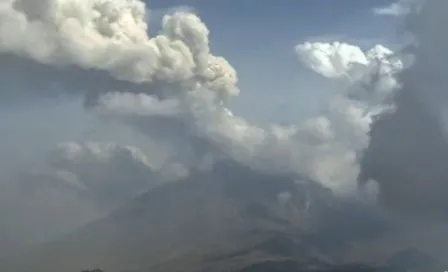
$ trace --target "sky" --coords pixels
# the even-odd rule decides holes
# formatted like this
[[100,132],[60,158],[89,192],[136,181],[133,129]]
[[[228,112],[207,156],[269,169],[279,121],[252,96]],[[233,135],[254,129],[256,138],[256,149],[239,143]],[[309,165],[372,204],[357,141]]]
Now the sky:
[[[189,0],[147,0],[148,5],[151,9],[162,10],[174,7],[191,7],[198,13],[210,30],[211,45],[215,53],[223,55],[238,70],[241,94],[231,105],[232,110],[253,122],[268,123],[272,122],[293,123],[313,115],[327,102],[330,93],[334,92],[334,82],[327,80],[302,66],[297,60],[294,48],[296,44],[306,41],[344,41],[368,49],[377,43],[393,47],[396,29],[396,19],[391,16],[379,16],[373,13],[373,8],[391,5],[394,1],[386,0],[367,1],[341,0],[336,1],[324,0],[268,0],[264,1],[250,0],[231,1]],[[257,97],[258,104],[252,103],[254,97]]]

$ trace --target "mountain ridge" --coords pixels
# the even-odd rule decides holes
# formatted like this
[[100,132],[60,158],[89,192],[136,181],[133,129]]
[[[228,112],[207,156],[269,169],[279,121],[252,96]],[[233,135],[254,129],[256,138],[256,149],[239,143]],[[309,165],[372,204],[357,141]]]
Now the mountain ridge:
[[[236,271],[254,271],[254,264],[273,261],[283,267],[282,260],[287,260],[300,268],[305,263],[314,261],[321,265],[337,266],[358,261],[370,265],[390,256],[396,248],[387,245],[388,251],[373,245],[393,231],[393,226],[368,206],[349,200],[335,198],[330,191],[309,180],[299,180],[295,177],[264,173],[232,161],[217,164],[212,170],[193,174],[188,178],[152,189],[118,209],[109,216],[88,225],[62,239],[48,244],[20,256],[9,271],[78,272],[88,267],[98,267],[108,272],[137,271],[203,272]],[[363,252],[360,257],[353,253],[359,251]]]

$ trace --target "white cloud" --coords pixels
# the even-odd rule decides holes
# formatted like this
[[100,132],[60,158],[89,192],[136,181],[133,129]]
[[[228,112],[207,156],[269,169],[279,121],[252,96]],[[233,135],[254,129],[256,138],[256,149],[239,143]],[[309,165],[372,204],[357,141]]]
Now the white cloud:
[[20,55],[44,64],[56,65],[62,67],[74,65],[84,69],[90,69],[108,72],[113,78],[139,84],[147,84],[159,81],[171,84],[171,92],[176,85],[178,90],[188,90],[203,86],[216,92],[222,97],[238,95],[236,72],[223,58],[212,55],[209,48],[208,29],[196,15],[186,11],[179,11],[164,16],[159,34],[152,37],[148,37],[147,10],[144,2],[137,0],[100,0],[81,2],[73,0],[58,1],[54,0],[46,0],[36,5],[34,0],[12,0],[4,2],[0,5],[0,37],[1,35],[0,51]]
[[[335,98],[319,119],[310,120],[311,127],[327,128],[319,133],[323,135],[330,135],[323,138],[322,143],[332,147],[326,150],[327,154],[321,154],[321,158],[314,167],[318,167],[314,171],[317,175],[316,180],[327,180],[326,184],[335,183],[322,173],[333,173],[332,175],[345,173],[345,176],[340,176],[338,180],[346,180],[346,186],[350,186],[348,180],[356,179],[359,172],[359,155],[369,144],[370,137],[369,132],[375,115],[385,111],[393,109],[391,98],[399,86],[394,75],[404,67],[401,60],[396,57],[391,50],[379,44],[367,51],[363,51],[359,46],[337,42],[328,43],[318,42],[308,42],[296,46],[296,51],[301,62],[310,69],[326,77],[345,81],[347,85],[347,92],[343,94],[335,94]],[[323,121],[326,126],[321,126]]]
[[359,70],[361,68],[368,65],[369,61],[363,51],[359,47],[344,43],[336,42],[332,43],[310,42],[305,42],[307,43],[296,45],[296,52],[301,62],[316,72],[330,78],[346,77],[351,78],[350,72]]
[[[228,158],[271,172],[294,173],[313,180],[341,195],[358,193],[359,156],[369,144],[369,133],[374,114],[384,111],[389,105],[388,97],[394,92],[396,83],[393,71],[402,69],[401,62],[393,56],[391,50],[379,45],[367,51],[353,44],[341,42],[310,42],[295,46],[300,60],[311,69],[326,77],[346,82],[348,89],[346,93],[338,93],[318,115],[304,122],[283,126],[275,124],[260,128],[227,109],[226,100],[239,94],[237,73],[225,58],[214,55],[210,50],[208,29],[198,17],[187,10],[177,11],[162,17],[161,30],[150,37],[147,22],[148,10],[143,2],[138,0],[95,0],[87,1],[65,0],[0,0],[0,57],[11,61],[3,61],[0,76],[5,79],[14,76],[29,84],[27,91],[37,96],[55,82],[64,86],[55,89],[65,94],[68,90],[86,99],[92,107],[81,108],[95,118],[94,129],[101,130],[105,120],[125,125],[142,138],[131,137],[130,145],[115,144],[113,135],[90,141],[91,134],[82,132],[84,141],[69,142],[60,145],[48,155],[45,167],[40,160],[35,171],[27,172],[26,185],[30,180],[55,186],[42,186],[51,191],[52,206],[57,207],[67,199],[73,201],[66,207],[74,214],[82,210],[97,214],[96,202],[81,202],[77,194],[87,194],[113,208],[159,182],[188,175],[191,170],[207,170],[217,159]],[[141,148],[145,144],[163,152],[149,152]],[[22,139],[33,142],[33,135],[21,135]],[[44,204],[45,193],[35,201]],[[26,167],[20,165],[15,168],[22,172]],[[32,214],[37,217],[41,209]],[[80,138],[74,135],[67,140]],[[153,163],[157,159],[157,168]]]
[[296,51],[300,61],[308,68],[326,77],[333,79],[341,79],[347,83],[347,87],[349,91],[347,95],[354,99],[361,100],[370,104],[375,103],[379,105],[386,102],[391,96],[398,85],[394,75],[403,68],[403,64],[401,60],[394,55],[393,51],[379,44],[366,51],[355,45],[337,42],[307,42],[296,46]]
[[397,0],[397,1],[385,6],[373,8],[372,11],[374,14],[382,16],[404,16],[410,13],[412,10],[414,4],[422,1],[418,0]]
[[[370,106],[372,93],[361,94],[355,91],[350,94],[354,99],[345,94],[336,97],[320,115],[303,123],[286,127],[275,125],[262,128],[249,123],[243,118],[232,114],[225,103],[226,98],[238,95],[237,76],[236,72],[226,59],[211,54],[209,44],[209,30],[197,16],[187,11],[182,11],[164,16],[159,34],[151,37],[147,34],[146,8],[144,3],[138,0],[99,0],[83,2],[72,0],[47,0],[36,7],[35,0],[10,0],[0,5],[0,52],[17,55],[61,71],[67,66],[76,67],[82,71],[75,81],[89,84],[87,99],[99,98],[95,113],[107,114],[113,120],[126,123],[149,138],[165,144],[177,157],[174,162],[188,167],[198,165],[212,157],[227,156],[244,163],[271,171],[295,172],[315,180],[339,193],[355,192],[357,185],[356,181],[359,171],[358,156],[368,143],[368,132],[374,110],[382,103],[382,95]],[[367,53],[356,46],[344,43],[329,43],[305,43],[296,47],[300,60],[315,71],[331,78],[349,78],[351,83],[356,83],[368,73],[373,61],[379,59],[384,67],[390,67],[387,56],[392,53],[380,45]],[[97,148],[74,146],[79,149],[92,153]],[[105,73],[88,80],[93,71],[100,71]],[[135,161],[128,157],[129,162],[121,161],[123,167]],[[123,86],[115,84],[117,80],[128,83]],[[380,88],[390,88],[389,84],[383,84]],[[81,156],[87,161],[93,160],[89,157]],[[94,159],[91,165],[96,165],[99,161]],[[96,172],[103,168],[97,165]]]

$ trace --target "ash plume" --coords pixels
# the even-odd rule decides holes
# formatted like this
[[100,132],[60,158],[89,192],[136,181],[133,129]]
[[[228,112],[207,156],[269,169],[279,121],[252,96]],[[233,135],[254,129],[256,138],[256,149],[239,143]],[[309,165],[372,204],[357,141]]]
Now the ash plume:
[[[383,119],[401,114],[403,106],[400,97],[408,95],[406,74],[415,69],[405,70],[397,81],[396,73],[404,69],[402,61],[388,48],[378,45],[369,50],[342,43],[304,43],[296,46],[295,50],[299,59],[304,65],[328,78],[345,82],[347,89],[345,93],[335,93],[328,106],[317,116],[302,123],[288,126],[272,125],[265,127],[254,126],[242,117],[234,115],[227,106],[227,101],[239,95],[237,72],[224,57],[214,55],[210,47],[209,30],[197,15],[189,11],[175,11],[164,16],[159,32],[153,34],[148,31],[147,8],[141,0],[100,0],[86,1],[62,0],[0,0],[0,64],[0,74],[6,94],[29,100],[34,97],[59,96],[81,99],[85,104],[77,108],[85,119],[93,120],[93,132],[101,134],[101,140],[90,139],[85,127],[60,141],[54,140],[54,145],[66,141],[74,141],[63,150],[70,155],[74,146],[76,160],[54,163],[60,157],[49,149],[44,163],[34,163],[58,174],[58,179],[66,179],[76,186],[76,191],[94,188],[98,194],[114,192],[125,193],[117,198],[124,201],[136,193],[119,189],[125,187],[138,191],[153,186],[152,181],[166,174],[172,178],[188,175],[190,171],[206,170],[216,161],[229,158],[239,163],[274,173],[293,173],[317,182],[333,191],[336,195],[354,197],[360,193],[358,178],[370,180],[367,187],[379,195],[380,202],[392,198],[404,184],[385,180],[377,174],[375,163],[382,160],[375,157],[369,166],[370,149],[377,149],[376,131]],[[125,141],[133,144],[114,143],[116,136],[108,131],[110,126],[131,132]],[[131,180],[122,175],[131,171],[140,173]],[[429,52],[424,51],[441,67],[443,63]],[[433,67],[426,63],[421,72]],[[386,137],[389,142],[400,138]],[[425,41],[432,37],[416,37]],[[141,159],[158,162],[154,165]],[[376,121],[377,115],[382,116],[381,121]],[[112,179],[107,173],[115,173]]]
[[[368,144],[367,133],[372,112],[383,110],[344,94],[337,96],[322,114],[304,123],[286,127],[277,125],[263,128],[252,125],[242,117],[234,116],[226,106],[226,100],[239,94],[236,72],[226,60],[211,53],[207,27],[196,15],[187,11],[174,12],[163,17],[161,30],[151,37],[148,32],[146,7],[142,1],[97,1],[81,2],[68,0],[60,1],[48,0],[36,6],[34,0],[3,1],[0,10],[0,34],[3,38],[0,47],[3,56],[18,66],[9,73],[19,72],[29,78],[28,84],[41,86],[45,90],[46,83],[59,84],[58,90],[84,97],[87,110],[105,122],[111,120],[134,129],[153,140],[160,141],[175,154],[186,154],[177,156],[175,163],[183,164],[190,168],[212,158],[230,157],[242,163],[276,172],[296,172],[315,180],[341,194],[352,194],[357,192],[356,179],[359,173],[358,157],[361,150]],[[360,65],[369,68],[372,52]]]
[[448,2],[440,0],[428,0],[408,15],[405,21],[408,33],[413,37],[413,42],[406,50],[413,58],[412,64],[401,72],[398,78],[401,86],[394,98],[396,109],[394,113],[381,116],[378,121],[374,123],[370,134],[371,142],[362,159],[362,171],[360,179],[365,180],[371,178],[376,180],[380,185],[379,198],[380,203],[401,215],[423,222],[431,222],[435,220],[447,220],[446,212],[448,188],[447,184],[448,172],[446,166],[448,155],[446,132],[446,109],[447,101],[446,86],[448,86],[446,70],[447,55],[446,50],[448,42],[444,29],[448,7]]

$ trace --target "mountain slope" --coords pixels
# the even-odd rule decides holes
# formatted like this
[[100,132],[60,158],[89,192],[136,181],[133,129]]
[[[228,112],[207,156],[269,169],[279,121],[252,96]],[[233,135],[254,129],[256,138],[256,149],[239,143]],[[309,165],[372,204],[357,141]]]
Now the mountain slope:
[[26,271],[28,267],[35,271],[54,271],[77,272],[83,269],[100,267],[106,271],[200,271],[238,271],[259,262],[286,259],[303,262],[313,260],[320,264],[342,263],[351,260],[354,252],[370,252],[361,258],[372,261],[387,257],[394,247],[383,248],[373,246],[375,240],[391,231],[391,226],[368,207],[337,199],[327,190],[310,181],[297,182],[292,177],[263,174],[233,162],[218,163],[212,171],[198,173],[184,180],[154,189],[127,204],[107,218],[93,223],[65,238],[32,251],[18,258],[20,266],[10,267],[9,271]]

